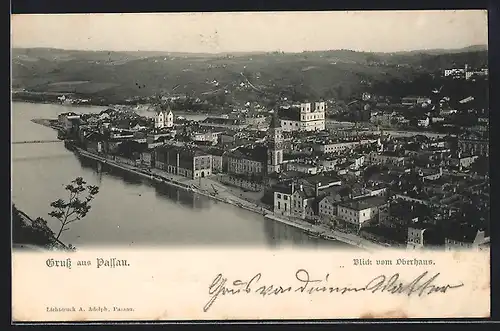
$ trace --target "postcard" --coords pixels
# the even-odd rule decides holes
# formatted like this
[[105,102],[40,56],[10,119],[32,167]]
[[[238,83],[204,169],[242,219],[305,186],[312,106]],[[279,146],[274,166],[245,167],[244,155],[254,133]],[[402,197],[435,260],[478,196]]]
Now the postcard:
[[490,317],[490,212],[487,12],[478,10],[416,11],[241,12],[120,14],[12,15],[12,280],[12,322],[57,322],[229,320],[313,320]]

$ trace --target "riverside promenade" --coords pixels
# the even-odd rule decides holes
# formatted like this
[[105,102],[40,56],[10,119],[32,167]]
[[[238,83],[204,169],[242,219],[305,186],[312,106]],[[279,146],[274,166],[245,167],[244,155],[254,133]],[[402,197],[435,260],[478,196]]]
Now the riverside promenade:
[[116,168],[118,168],[151,180],[169,185],[211,198],[215,200],[236,206],[262,215],[268,219],[282,223],[305,231],[311,235],[319,236],[323,239],[328,240],[335,240],[366,250],[387,249],[387,246],[376,243],[352,234],[338,231],[330,228],[323,224],[319,225],[315,225],[301,219],[274,214],[272,210],[267,209],[255,201],[251,201],[235,194],[232,189],[214,179],[208,177],[200,179],[192,179],[169,173],[160,169],[148,168],[143,168],[115,161],[112,157],[107,157],[89,152],[76,147],[75,152],[82,156],[96,160]]

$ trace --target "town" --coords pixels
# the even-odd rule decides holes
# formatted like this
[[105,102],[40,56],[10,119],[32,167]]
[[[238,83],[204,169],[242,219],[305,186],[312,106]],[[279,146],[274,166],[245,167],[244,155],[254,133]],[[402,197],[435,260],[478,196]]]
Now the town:
[[[191,120],[172,111],[173,98],[166,97],[154,105],[151,116],[139,116],[132,106],[112,106],[98,113],[77,114],[72,112],[60,114],[58,119],[51,120],[50,125],[59,130],[59,138],[82,157],[91,158],[167,184],[194,191],[262,214],[271,219],[302,228],[312,236],[343,241],[361,247],[403,247],[409,249],[431,248],[452,250],[465,248],[484,249],[489,247],[489,122],[488,105],[469,88],[488,80],[488,70],[483,68],[471,69],[466,64],[465,68],[446,68],[439,73],[442,86],[429,86],[426,95],[410,95],[400,98],[366,92],[348,105],[359,111],[339,111],[334,100],[291,100],[283,98],[271,109],[250,101],[226,113],[212,114],[202,120]],[[469,84],[454,94],[445,94],[446,85]]]

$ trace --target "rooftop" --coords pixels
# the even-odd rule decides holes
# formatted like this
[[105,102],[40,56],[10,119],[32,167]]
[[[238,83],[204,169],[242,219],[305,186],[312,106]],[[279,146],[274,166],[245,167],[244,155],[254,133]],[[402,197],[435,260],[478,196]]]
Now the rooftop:
[[203,156],[210,155],[205,152],[199,148],[195,147],[187,146],[167,145],[164,145],[157,147],[158,152],[176,152],[180,154],[185,157],[192,157]]
[[281,128],[281,122],[278,117],[277,113],[276,112],[271,116],[270,128]]
[[237,119],[222,118],[216,117],[207,117],[206,119],[201,122],[207,124],[226,125],[242,125],[242,124],[241,120]]
[[341,181],[341,179],[337,176],[332,175],[330,176],[326,176],[318,174],[318,175],[309,176],[304,179],[310,184],[314,185],[318,184],[322,186]]
[[465,225],[461,224],[463,225],[458,225],[450,227],[447,232],[446,234],[446,238],[449,239],[460,242],[471,243],[473,243],[478,233],[479,229],[473,226],[467,225]]
[[267,149],[265,146],[257,145],[259,146],[247,147],[240,147],[238,148],[234,151],[228,153],[228,156],[234,158],[247,159],[260,162],[266,162],[267,160]]
[[381,197],[370,197],[366,198],[358,199],[357,200],[345,202],[341,203],[340,206],[359,211],[375,207],[380,206],[386,203],[386,199]]

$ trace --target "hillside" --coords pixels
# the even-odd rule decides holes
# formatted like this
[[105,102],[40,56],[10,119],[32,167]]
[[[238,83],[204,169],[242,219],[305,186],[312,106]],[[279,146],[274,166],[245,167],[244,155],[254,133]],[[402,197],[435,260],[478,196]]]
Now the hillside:
[[455,50],[445,54],[435,51],[407,52],[390,54],[358,52],[343,50],[291,53],[280,53],[190,54],[158,52],[131,52],[77,51],[41,48],[23,49],[12,49],[12,88],[36,92],[75,93],[82,96],[103,98],[110,102],[118,102],[135,97],[147,97],[153,95],[187,94],[205,99],[217,98],[225,102],[239,103],[253,100],[274,99],[281,96],[297,100],[311,98],[334,98],[346,100],[378,81],[410,80],[417,75],[439,71],[447,67],[468,65],[479,66],[487,64],[487,51],[473,47],[471,52]]

